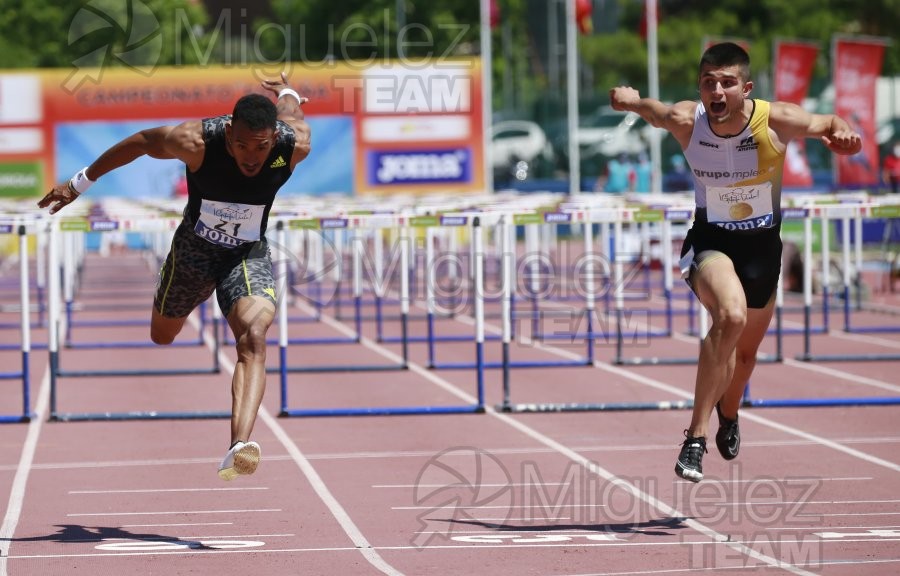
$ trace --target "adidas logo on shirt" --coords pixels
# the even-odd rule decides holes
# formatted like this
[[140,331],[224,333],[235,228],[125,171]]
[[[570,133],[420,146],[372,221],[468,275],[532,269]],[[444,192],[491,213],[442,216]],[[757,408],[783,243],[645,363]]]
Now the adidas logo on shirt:
[[278,168],[286,166],[286,162],[285,161],[281,155],[279,155],[277,159],[271,164],[270,163],[270,168]]

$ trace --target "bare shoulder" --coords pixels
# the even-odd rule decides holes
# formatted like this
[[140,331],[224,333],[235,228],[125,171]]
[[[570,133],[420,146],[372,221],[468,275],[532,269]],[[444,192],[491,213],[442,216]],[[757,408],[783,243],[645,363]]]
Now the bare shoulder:
[[205,151],[205,142],[203,137],[201,120],[190,120],[177,125],[170,130],[166,137],[165,146],[167,151],[187,165],[190,170],[197,170],[202,163]]
[[781,101],[770,102],[770,124],[773,122],[777,123],[808,122],[810,114],[797,104]]
[[786,144],[790,140],[814,135],[820,131],[815,125],[814,121],[817,117],[796,104],[782,101],[770,102],[769,127],[777,136],[780,141]]
[[182,123],[174,127],[169,133],[167,137],[167,142],[171,145],[186,151],[202,151],[204,147],[204,141],[202,135],[202,122],[199,120],[191,120]]
[[668,113],[666,119],[666,128],[684,148],[689,142],[694,127],[697,102],[693,101],[679,101],[669,107]]
[[687,125],[693,127],[697,106],[697,102],[693,101],[680,101],[670,106],[669,115],[670,121],[678,125]]

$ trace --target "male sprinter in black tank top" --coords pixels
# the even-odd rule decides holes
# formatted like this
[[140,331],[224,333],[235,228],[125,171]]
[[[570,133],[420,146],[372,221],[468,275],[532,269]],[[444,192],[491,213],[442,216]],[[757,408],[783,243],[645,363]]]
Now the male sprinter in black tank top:
[[161,159],[179,159],[186,165],[188,200],[183,219],[174,236],[171,249],[161,269],[152,311],[150,335],[155,344],[171,344],[192,310],[216,291],[218,302],[235,336],[238,358],[232,381],[231,447],[217,472],[224,481],[255,472],[260,456],[260,445],[249,440],[265,388],[266,333],[275,315],[275,285],[270,254],[265,237],[267,218],[278,189],[288,180],[294,167],[310,153],[310,132],[300,105],[307,100],[288,87],[284,72],[279,81],[263,81],[262,86],[277,95],[277,105],[263,94],[251,94],[238,99],[232,114],[144,130],[117,143],[64,184],[57,185],[37,204],[42,208],[49,206],[51,215],[73,201],[100,177],[145,155]]

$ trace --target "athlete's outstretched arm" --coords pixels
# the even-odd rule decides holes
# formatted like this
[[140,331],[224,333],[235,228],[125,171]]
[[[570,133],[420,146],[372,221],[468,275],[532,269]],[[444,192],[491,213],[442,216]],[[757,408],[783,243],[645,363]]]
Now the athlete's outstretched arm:
[[288,86],[286,73],[282,72],[279,80],[264,80],[261,86],[277,95],[276,107],[278,114],[278,119],[283,121],[293,128],[295,133],[295,145],[291,163],[291,169],[308,156],[311,142],[311,132],[309,126],[305,121],[305,116],[301,106],[309,99],[301,96]]
[[[178,158],[189,164],[194,163],[197,150],[197,140],[194,134],[199,134],[199,125],[195,126],[191,121],[177,126],[164,126],[143,130],[132,135],[115,144],[100,155],[90,166],[86,167],[66,182],[55,186],[37,203],[40,208],[50,207],[50,214],[55,213],[73,201],[103,175],[129,163],[142,156],[148,156],[160,159],[169,159]],[[202,160],[202,138],[200,142]]]
[[861,136],[845,119],[833,114],[814,114],[793,103],[781,102],[772,102],[769,125],[783,143],[795,138],[819,138],[835,154],[852,155],[858,153],[862,147]]
[[616,110],[637,113],[652,126],[668,130],[684,149],[689,142],[693,128],[694,114],[696,107],[696,103],[688,101],[679,102],[674,104],[667,104],[652,98],[642,98],[637,90],[628,86],[619,86],[610,90],[610,103],[612,108]]

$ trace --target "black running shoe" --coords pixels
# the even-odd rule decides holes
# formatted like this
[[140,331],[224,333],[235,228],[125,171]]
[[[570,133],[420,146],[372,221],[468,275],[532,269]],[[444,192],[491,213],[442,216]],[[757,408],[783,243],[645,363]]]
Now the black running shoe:
[[716,403],[716,410],[719,421],[719,427],[716,436],[716,444],[719,452],[725,460],[734,460],[738,455],[740,447],[740,433],[737,415],[733,420],[725,418],[718,403]]
[[675,467],[675,471],[678,476],[684,479],[694,482],[698,482],[703,479],[702,466],[702,460],[704,453],[707,453],[706,442],[706,438],[702,437],[689,437],[687,431],[685,431],[686,438],[683,444]]

